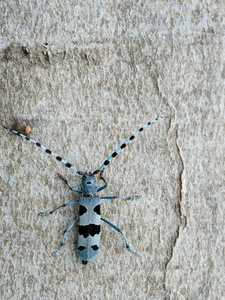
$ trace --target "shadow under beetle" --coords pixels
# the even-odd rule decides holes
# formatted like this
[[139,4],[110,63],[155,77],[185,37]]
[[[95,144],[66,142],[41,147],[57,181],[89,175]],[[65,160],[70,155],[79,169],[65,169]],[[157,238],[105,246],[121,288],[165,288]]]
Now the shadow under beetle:
[[[22,137],[27,140],[32,142],[49,154],[55,157],[59,161],[65,164],[66,167],[71,169],[81,176],[82,174],[82,180],[81,191],[71,187],[63,176],[59,174],[59,176],[69,188],[72,191],[81,195],[81,197],[77,200],[72,201],[62,205],[48,212],[42,212],[38,215],[48,215],[63,207],[65,207],[79,202],[79,218],[69,225],[64,231],[62,242],[60,246],[53,254],[54,256],[63,246],[66,233],[79,221],[79,232],[78,237],[77,252],[83,264],[87,264],[89,260],[93,259],[97,255],[100,243],[100,221],[103,221],[121,234],[126,244],[126,246],[129,250],[138,255],[139,254],[130,247],[125,236],[119,228],[107,220],[100,217],[100,199],[114,199],[118,198],[127,199],[134,199],[140,196],[126,197],[128,196],[112,196],[100,197],[96,194],[107,187],[107,183],[103,176],[104,168],[109,164],[111,159],[117,156],[118,152],[122,149],[125,148],[128,143],[134,139],[136,135],[145,129],[146,127],[155,122],[166,117],[159,117],[147,123],[142,127],[127,140],[104,162],[100,168],[91,173],[84,173],[79,171],[68,162],[50,150],[34,140],[12,129],[5,127],[4,128]],[[100,173],[100,178],[105,184],[99,188],[97,187],[95,175]]]

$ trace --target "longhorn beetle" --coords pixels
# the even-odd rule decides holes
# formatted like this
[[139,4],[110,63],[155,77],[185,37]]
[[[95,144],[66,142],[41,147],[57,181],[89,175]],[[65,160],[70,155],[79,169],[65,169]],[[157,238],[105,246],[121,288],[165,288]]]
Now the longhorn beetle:
[[[81,191],[71,187],[63,176],[59,174],[58,175],[64,182],[70,190],[81,195],[79,199],[64,204],[48,212],[42,212],[38,215],[48,215],[63,207],[71,205],[75,203],[79,203],[79,218],[70,224],[64,231],[62,242],[60,246],[53,254],[54,256],[63,246],[66,233],[79,221],[79,230],[77,251],[78,255],[81,259],[83,264],[85,264],[96,256],[99,248],[100,240],[100,219],[106,223],[121,234],[126,244],[126,246],[129,250],[138,255],[139,254],[130,247],[125,236],[119,228],[105,219],[100,217],[100,199],[114,199],[118,198],[127,199],[134,199],[140,196],[126,197],[128,196],[112,196],[100,197],[96,194],[107,187],[107,183],[103,176],[104,168],[109,164],[111,159],[117,156],[118,152],[126,147],[128,143],[134,139],[139,132],[143,131],[148,126],[157,121],[166,117],[161,116],[147,123],[136,132],[127,140],[102,164],[100,168],[91,173],[84,173],[79,171],[68,162],[38,142],[12,129],[5,127],[4,128],[20,136],[29,141],[33,142],[37,146],[45,150],[45,152],[55,157],[59,161],[65,164],[66,167],[75,171],[78,175],[82,175],[82,180]],[[95,175],[100,173],[100,178],[105,184],[99,188],[98,188],[95,182]]]

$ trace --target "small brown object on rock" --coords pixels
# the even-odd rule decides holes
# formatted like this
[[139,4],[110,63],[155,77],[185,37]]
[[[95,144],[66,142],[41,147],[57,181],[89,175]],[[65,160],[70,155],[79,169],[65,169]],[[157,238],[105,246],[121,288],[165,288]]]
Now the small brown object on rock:
[[25,129],[25,134],[29,134],[31,131],[31,127],[30,126],[26,126]]

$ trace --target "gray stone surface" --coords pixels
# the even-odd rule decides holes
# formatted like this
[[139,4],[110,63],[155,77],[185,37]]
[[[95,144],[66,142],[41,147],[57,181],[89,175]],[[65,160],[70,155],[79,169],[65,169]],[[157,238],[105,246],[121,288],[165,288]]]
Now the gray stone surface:
[[58,153],[80,170],[93,172],[127,138],[141,126],[158,115],[169,115],[168,119],[157,122],[141,134],[106,168],[105,173],[109,186],[101,195],[142,195],[139,199],[131,201],[103,201],[102,215],[120,227],[133,247],[141,254],[139,258],[126,249],[121,236],[106,225],[102,227],[101,247],[97,257],[86,266],[82,265],[76,254],[77,226],[68,233],[65,246],[54,258],[51,254],[60,244],[64,229],[75,219],[78,213],[76,206],[63,209],[48,217],[37,216],[40,211],[47,211],[66,202],[72,201],[76,197],[57,177],[57,172],[63,174],[73,186],[79,188],[81,178],[30,143],[0,128],[0,139],[1,259],[1,299],[80,299],[225,299],[225,201],[224,172],[225,120],[224,89],[225,71],[224,38],[224,1],[218,1],[133,1],[8,1],[1,1],[1,29],[0,52],[1,76],[0,125],[12,126],[15,122],[32,127],[31,137]]

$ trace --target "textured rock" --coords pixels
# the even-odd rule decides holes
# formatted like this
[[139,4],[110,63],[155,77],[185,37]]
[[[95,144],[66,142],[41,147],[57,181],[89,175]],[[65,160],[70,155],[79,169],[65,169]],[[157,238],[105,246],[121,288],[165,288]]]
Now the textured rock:
[[225,130],[224,81],[225,77],[223,1],[189,1],[185,4],[178,1],[76,1],[67,1],[2,1],[1,6],[1,79],[0,121],[2,125],[11,126],[18,124],[31,126],[30,137],[38,141],[73,164],[78,170],[93,171],[101,165],[107,157],[142,125],[160,115],[168,115],[168,119],[159,121],[141,133],[104,171],[109,185],[100,195],[129,195],[140,194],[141,198],[131,201],[122,200],[106,201],[102,203],[102,216],[119,226],[134,249],[140,253],[139,258],[127,250],[121,236],[103,223],[101,247],[97,257],[86,266],[82,265],[76,254],[77,227],[67,234],[65,246],[55,257],[50,254],[59,247],[64,230],[78,215],[77,207],[68,207],[48,217],[37,216],[40,211],[46,211],[77,198],[57,177],[57,172],[63,174],[75,188],[79,188],[81,178],[33,145],[4,130],[0,130],[1,139],[0,164],[1,234],[1,294],[4,299],[79,299],[225,299],[225,248],[224,160]]

